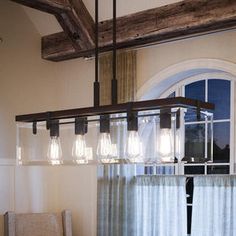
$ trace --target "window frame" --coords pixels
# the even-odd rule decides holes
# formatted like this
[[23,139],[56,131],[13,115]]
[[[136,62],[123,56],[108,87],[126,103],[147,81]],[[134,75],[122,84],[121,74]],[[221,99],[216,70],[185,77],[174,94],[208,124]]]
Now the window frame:
[[[230,143],[230,149],[229,170],[229,174],[234,174],[235,172],[236,159],[234,153],[235,155],[235,147],[234,143],[235,137],[235,124],[234,126],[235,119],[235,115],[236,97],[234,93],[236,84],[235,82],[236,78],[229,74],[224,72],[205,73],[199,74],[195,76],[188,77],[178,82],[170,87],[161,94],[159,98],[164,98],[168,96],[175,91],[175,96],[185,96],[185,86],[198,81],[205,80],[205,99],[208,98],[208,80],[213,79],[225,80],[230,81],[230,119],[223,119],[213,120],[213,124],[223,122],[230,122],[230,134],[229,136],[230,140],[229,145]],[[202,165],[205,166],[204,170],[204,174],[207,175],[207,166],[212,165],[226,165],[227,163],[207,163]],[[184,166],[188,165],[193,166],[196,164],[184,164],[179,167],[177,172],[176,170],[176,174],[184,174]],[[181,135],[183,138],[181,141],[181,150],[185,150],[184,148],[184,135]],[[185,133],[185,123],[183,120],[181,126],[182,128],[182,132]],[[183,157],[185,153],[181,153]]]
[[[175,92],[175,96],[185,96],[185,87],[190,84],[196,82],[204,80],[205,82],[205,101],[208,101],[208,80],[213,79],[225,80],[230,81],[230,115],[229,119],[221,119],[213,120],[213,124],[216,123],[230,122],[230,135],[229,133],[230,143],[229,141],[230,147],[229,168],[229,175],[236,173],[234,171],[236,164],[236,159],[234,155],[235,151],[235,147],[234,143],[235,137],[235,125],[234,127],[235,120],[235,116],[236,96],[234,93],[236,84],[234,77],[225,73],[205,73],[185,79],[179,82],[172,86],[161,94],[160,98],[164,98]],[[183,163],[179,162],[177,166],[174,165],[176,175],[181,174],[185,175],[185,167],[190,166],[194,167],[201,166],[204,168],[204,175],[208,175],[208,166],[215,165],[213,166],[224,165],[228,163],[201,163],[201,164]],[[188,233],[191,233],[192,204],[192,198],[194,186],[193,187],[193,182],[188,185],[188,181],[193,178],[189,175],[190,177],[186,183],[186,191],[191,188],[189,195],[190,199],[187,198],[188,220]],[[184,138],[185,130],[185,124],[184,119],[181,125],[183,134],[182,137],[181,144],[182,145],[181,149],[184,153],[185,147],[185,142]],[[207,151],[205,147],[205,155]],[[182,157],[184,154],[182,152]]]

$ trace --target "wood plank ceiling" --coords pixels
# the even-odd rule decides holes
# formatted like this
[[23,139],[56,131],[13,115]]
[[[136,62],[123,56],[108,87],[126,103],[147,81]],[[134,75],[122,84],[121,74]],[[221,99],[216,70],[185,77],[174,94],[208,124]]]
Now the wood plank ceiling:
[[[135,13],[117,18],[117,46],[119,49],[126,48],[136,48],[158,43],[175,40],[216,31],[220,31],[236,27],[236,0],[186,0],[156,8]],[[82,0],[11,0],[17,3],[37,9],[54,15],[62,27],[64,32],[57,33],[42,37],[42,58],[53,61],[59,61],[82,57],[89,57],[94,55],[94,22],[90,14],[86,8]],[[112,19],[99,23],[99,48],[102,53],[112,49]]]

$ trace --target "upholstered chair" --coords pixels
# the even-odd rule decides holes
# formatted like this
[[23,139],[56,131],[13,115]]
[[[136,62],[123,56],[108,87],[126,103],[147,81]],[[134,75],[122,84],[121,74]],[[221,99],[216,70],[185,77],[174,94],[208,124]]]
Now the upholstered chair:
[[17,214],[13,212],[6,212],[4,216],[4,236],[72,236],[71,212],[66,210],[61,213],[31,213]]

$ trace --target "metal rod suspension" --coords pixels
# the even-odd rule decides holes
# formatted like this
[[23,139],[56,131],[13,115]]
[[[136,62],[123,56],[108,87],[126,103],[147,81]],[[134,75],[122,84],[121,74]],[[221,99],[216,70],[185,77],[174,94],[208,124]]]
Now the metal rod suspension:
[[112,87],[111,95],[112,99],[112,104],[117,104],[118,100],[118,93],[117,88],[118,90],[116,74],[117,70],[116,65],[117,61],[117,57],[116,50],[117,49],[116,44],[116,22],[116,0],[113,0],[113,70]]
[[94,107],[96,107],[100,105],[100,91],[99,76],[99,56],[98,39],[98,33],[99,35],[98,26],[98,0],[95,0],[95,74],[94,91]]

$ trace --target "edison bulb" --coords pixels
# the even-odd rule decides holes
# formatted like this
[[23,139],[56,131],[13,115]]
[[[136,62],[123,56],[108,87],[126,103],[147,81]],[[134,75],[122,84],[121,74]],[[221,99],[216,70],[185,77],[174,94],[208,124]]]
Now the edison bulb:
[[171,129],[163,128],[165,129],[161,129],[160,136],[159,152],[162,162],[172,162],[174,161],[173,154],[173,147],[171,133]]
[[50,137],[49,145],[48,147],[47,156],[50,161],[53,164],[51,165],[56,165],[61,164],[62,151],[60,142],[60,138],[56,136],[51,136],[53,137]]
[[126,147],[126,154],[129,160],[129,161],[134,162],[141,162],[142,160],[142,144],[139,136],[138,131],[128,131],[128,135]]
[[111,160],[112,146],[111,140],[110,133],[100,133],[99,140],[98,139],[97,153],[99,160],[103,163],[110,163]]
[[87,163],[86,152],[86,145],[85,136],[83,135],[76,135],[73,143],[72,151],[72,155],[76,162],[80,164],[84,164]]

